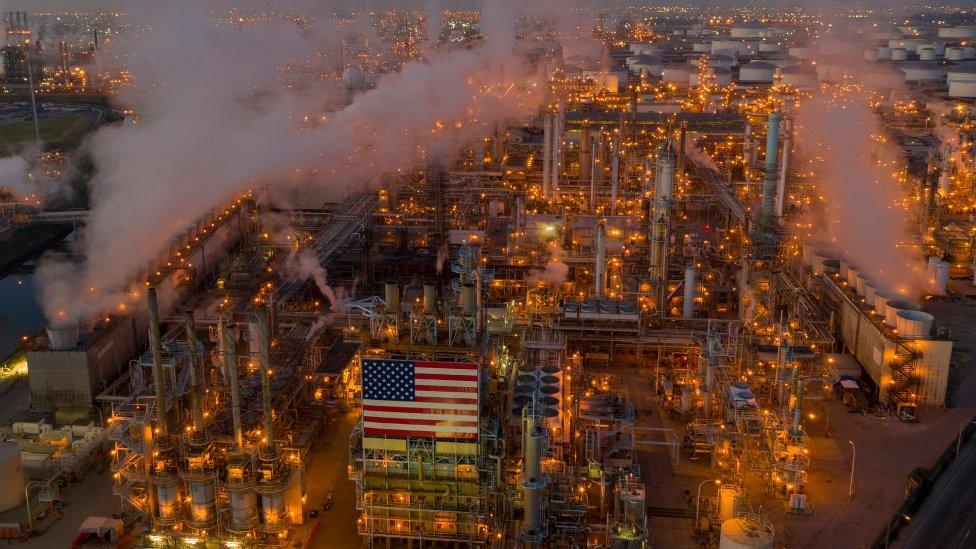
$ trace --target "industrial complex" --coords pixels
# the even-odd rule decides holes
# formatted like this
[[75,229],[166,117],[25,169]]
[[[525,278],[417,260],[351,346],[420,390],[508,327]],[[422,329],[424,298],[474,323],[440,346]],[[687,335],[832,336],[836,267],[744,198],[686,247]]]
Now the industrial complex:
[[[269,84],[257,70],[233,80],[231,124],[156,81],[99,59],[120,33],[153,42],[165,24],[124,23],[126,15],[6,14],[1,108],[32,124],[28,166],[0,181],[0,237],[54,224],[70,224],[67,239],[1,276],[36,272],[46,326],[22,334],[0,373],[4,425],[0,425],[0,537],[50,547],[387,547],[595,548],[964,547],[968,514],[935,539],[926,529],[948,509],[945,471],[971,476],[976,407],[969,354],[976,344],[976,216],[976,10],[963,6],[899,11],[858,9],[825,15],[813,9],[567,6],[545,12],[489,1],[477,9],[398,10],[318,15],[271,9],[207,13],[216,51],[263,27],[336,40],[308,55],[275,61]],[[43,147],[38,112],[93,95],[120,118],[75,151]],[[72,175],[84,159],[92,190],[87,209],[59,210],[35,167],[70,162]],[[176,137],[159,122],[169,108],[188,110],[174,119],[205,134]],[[220,73],[223,53],[207,52],[188,73]],[[144,142],[170,157],[133,168]],[[167,186],[170,172],[200,178],[183,187]],[[240,162],[226,169],[208,163],[225,157]],[[264,103],[278,93],[295,93],[289,101]],[[159,102],[123,93],[134,88]],[[269,142],[241,134],[264,131]]]

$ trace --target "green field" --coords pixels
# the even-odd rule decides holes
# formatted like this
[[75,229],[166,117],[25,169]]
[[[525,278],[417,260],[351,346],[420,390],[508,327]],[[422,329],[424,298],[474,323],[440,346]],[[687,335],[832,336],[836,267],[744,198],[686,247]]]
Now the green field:
[[[39,123],[41,138],[48,150],[54,149],[63,150],[74,148],[89,131],[94,121],[92,115],[82,114],[40,119]],[[32,121],[16,121],[0,124],[0,157],[15,153],[34,140],[34,129]]]

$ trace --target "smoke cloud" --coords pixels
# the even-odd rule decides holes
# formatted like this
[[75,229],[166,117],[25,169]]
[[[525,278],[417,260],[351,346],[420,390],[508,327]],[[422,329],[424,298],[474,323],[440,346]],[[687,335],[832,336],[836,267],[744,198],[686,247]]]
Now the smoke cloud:
[[87,259],[72,279],[44,287],[42,299],[50,319],[66,309],[68,318],[105,306],[85,302],[90,296],[115,294],[173,239],[199,218],[249,188],[263,186],[273,189],[304,182],[340,197],[351,184],[362,189],[381,174],[414,166],[431,156],[451,157],[463,144],[486,134],[496,121],[532,113],[542,103],[542,85],[502,45],[513,40],[498,15],[485,41],[493,47],[441,52],[380,77],[375,88],[359,95],[346,108],[330,114],[323,111],[324,99],[335,94],[335,83],[324,83],[313,71],[297,86],[292,83],[302,75],[283,70],[293,59],[307,59],[316,52],[316,40],[290,22],[232,26],[213,22],[210,1],[168,8],[145,2],[157,10],[148,15],[152,30],[135,41],[117,40],[138,85],[120,99],[139,113],[138,124],[102,128],[90,139],[90,151],[96,170],[93,181],[92,208],[83,251]]
[[908,198],[892,175],[898,164],[897,151],[885,143],[877,121],[867,102],[869,93],[860,85],[847,83],[819,93],[802,105],[797,121],[803,126],[797,133],[806,151],[820,161],[815,169],[823,183],[826,232],[835,251],[848,257],[878,288],[909,297],[917,297],[924,286],[924,267],[918,255],[903,241],[908,235]]
[[557,242],[553,241],[548,243],[548,258],[544,270],[534,272],[527,279],[530,284],[534,284],[547,283],[553,286],[559,286],[566,282],[569,271],[569,267],[563,259],[567,253]]

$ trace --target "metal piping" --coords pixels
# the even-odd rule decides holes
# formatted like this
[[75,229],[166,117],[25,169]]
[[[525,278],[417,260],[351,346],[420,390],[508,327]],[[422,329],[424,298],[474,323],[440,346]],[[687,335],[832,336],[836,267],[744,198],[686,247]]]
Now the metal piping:
[[606,220],[601,220],[598,225],[597,230],[596,247],[597,245],[594,272],[594,285],[595,283],[594,293],[597,298],[603,298],[606,286],[606,239],[605,235],[606,231]]
[[270,357],[271,337],[269,311],[263,307],[259,307],[256,312],[259,326],[260,345],[259,354],[261,374],[264,432],[264,449],[270,453],[274,448],[274,428],[272,408],[270,383],[271,361]]
[[152,287],[148,289],[149,336],[152,359],[152,368],[155,390],[156,418],[159,438],[165,439],[168,435],[168,421],[165,396],[165,381],[163,371],[162,349],[159,314],[156,288]]

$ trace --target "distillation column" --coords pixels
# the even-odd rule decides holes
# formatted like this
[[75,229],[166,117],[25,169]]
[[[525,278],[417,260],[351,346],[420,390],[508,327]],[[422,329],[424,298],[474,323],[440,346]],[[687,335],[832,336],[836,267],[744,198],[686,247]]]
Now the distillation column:
[[244,535],[250,532],[256,524],[257,497],[254,491],[250,471],[251,458],[244,450],[239,388],[237,352],[232,329],[228,326],[226,318],[221,318],[219,325],[220,339],[222,343],[222,354],[226,376],[231,394],[234,446],[234,454],[229,460],[227,466],[227,488],[229,496],[229,519],[228,530]]
[[554,119],[550,114],[546,114],[543,118],[544,123],[543,140],[543,166],[542,168],[543,174],[542,195],[543,199],[548,199],[551,182],[553,155],[553,149],[552,145],[554,129]]
[[260,474],[255,488],[261,496],[262,517],[264,530],[270,534],[278,534],[288,526],[288,516],[285,509],[285,491],[288,479],[288,471],[282,466],[279,454],[275,445],[275,434],[270,377],[272,372],[271,355],[271,341],[272,337],[268,309],[262,307],[256,310],[259,329],[260,353],[259,353],[261,376],[264,434],[260,457]]
[[694,303],[696,279],[696,270],[694,265],[688,265],[685,270],[683,305],[683,318],[690,319],[694,317]]
[[541,463],[544,454],[547,441],[547,432],[545,426],[541,424],[541,417],[529,413],[526,406],[523,418],[523,460],[522,485],[524,504],[524,514],[521,537],[524,541],[530,544],[538,544],[544,541],[549,533],[545,524],[545,504],[542,493],[548,482],[548,477],[542,472]]
[[594,270],[594,294],[597,299],[603,299],[606,287],[606,220],[601,220],[598,224],[597,228],[596,243],[596,250]]
[[180,496],[180,484],[174,472],[173,449],[169,434],[169,421],[166,403],[166,385],[163,362],[163,353],[156,288],[148,288],[149,340],[152,361],[152,369],[154,381],[156,426],[152,438],[152,452],[146,454],[147,468],[150,472],[149,479],[154,488],[156,517],[154,522],[156,525],[169,527],[175,525],[179,518]]
[[777,178],[777,160],[778,138],[780,119],[780,113],[774,112],[769,115],[762,195],[761,223],[763,227],[771,227],[776,197]]
[[792,124],[788,119],[784,123],[784,136],[782,152],[782,159],[776,193],[775,210],[775,214],[777,218],[782,218],[785,207],[785,200],[787,192],[786,187],[792,142]]
[[673,149],[670,143],[666,143],[658,149],[655,178],[655,194],[653,208],[653,219],[650,249],[650,262],[649,275],[652,291],[652,298],[657,308],[663,307],[663,301],[667,285],[668,241],[669,237],[670,211],[673,185],[675,158]]
[[187,345],[189,356],[191,403],[191,430],[185,437],[186,453],[180,473],[186,484],[189,495],[189,526],[195,530],[207,532],[216,525],[217,503],[216,477],[211,456],[210,439],[206,431],[202,406],[202,393],[205,389],[201,383],[199,352],[200,344],[197,338],[193,311],[185,311],[184,318]]

